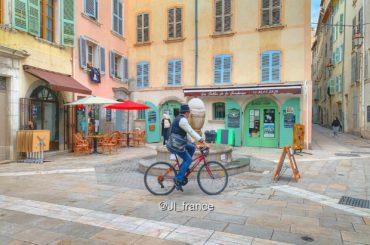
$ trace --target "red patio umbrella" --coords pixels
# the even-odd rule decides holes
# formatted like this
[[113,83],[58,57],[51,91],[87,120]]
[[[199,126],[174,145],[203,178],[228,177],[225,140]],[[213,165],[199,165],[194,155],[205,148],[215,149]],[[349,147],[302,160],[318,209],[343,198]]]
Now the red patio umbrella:
[[[132,100],[124,100],[123,102],[106,106],[104,107],[109,109],[124,110],[128,110],[126,111],[133,110],[145,110],[150,108],[149,106],[131,101]],[[129,112],[128,114],[127,127],[126,131],[128,132],[129,124]],[[127,140],[128,142],[128,138],[127,136]]]

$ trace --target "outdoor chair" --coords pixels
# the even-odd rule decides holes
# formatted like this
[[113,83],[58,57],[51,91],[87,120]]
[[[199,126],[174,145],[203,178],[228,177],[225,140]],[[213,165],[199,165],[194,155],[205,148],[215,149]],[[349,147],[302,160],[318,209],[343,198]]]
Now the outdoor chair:
[[78,134],[74,134],[73,137],[74,142],[73,145],[73,150],[75,154],[80,154],[81,152],[87,154],[91,153],[90,152],[90,149],[88,141],[84,139],[81,135],[77,133]]
[[135,129],[135,131],[133,133],[133,143],[135,147],[140,146],[141,144],[145,145],[145,131],[143,131],[139,129]]
[[118,139],[118,135],[117,133],[113,133],[112,135],[107,138],[106,139],[102,144],[102,149],[104,154],[107,150],[108,151],[110,155],[111,154],[114,148],[116,152],[119,144]]

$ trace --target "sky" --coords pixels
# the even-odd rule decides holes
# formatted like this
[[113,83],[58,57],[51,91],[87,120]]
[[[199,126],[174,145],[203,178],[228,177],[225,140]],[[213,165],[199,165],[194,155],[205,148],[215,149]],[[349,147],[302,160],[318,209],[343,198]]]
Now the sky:
[[[318,21],[318,19],[320,11],[320,4],[321,0],[311,0],[311,23],[317,23]],[[316,25],[312,24],[312,27],[316,28]]]

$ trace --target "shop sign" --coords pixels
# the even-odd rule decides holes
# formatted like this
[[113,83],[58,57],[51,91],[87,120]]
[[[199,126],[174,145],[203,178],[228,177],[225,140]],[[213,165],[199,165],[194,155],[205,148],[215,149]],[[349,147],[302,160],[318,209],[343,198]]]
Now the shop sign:
[[265,109],[264,112],[264,137],[267,138],[274,138],[275,136],[275,110],[273,109]]
[[240,126],[240,110],[233,108],[228,111],[228,128],[239,128]]
[[295,115],[292,113],[285,113],[284,116],[284,128],[293,128],[293,126],[295,123]]

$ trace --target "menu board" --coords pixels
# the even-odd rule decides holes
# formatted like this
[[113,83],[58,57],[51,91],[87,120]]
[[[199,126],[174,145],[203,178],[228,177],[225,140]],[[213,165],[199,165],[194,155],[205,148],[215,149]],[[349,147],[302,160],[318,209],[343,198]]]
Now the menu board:
[[106,108],[106,120],[107,122],[111,122],[112,120],[112,110],[108,108]]
[[264,109],[264,137],[267,138],[274,138],[275,136],[275,109]]
[[284,116],[284,128],[293,128],[293,126],[295,123],[295,115],[292,113],[285,113]]
[[151,111],[148,112],[148,123],[156,124],[154,123],[156,123],[157,115],[156,111],[151,110]]
[[234,108],[228,111],[228,127],[231,128],[240,128],[240,110]]

